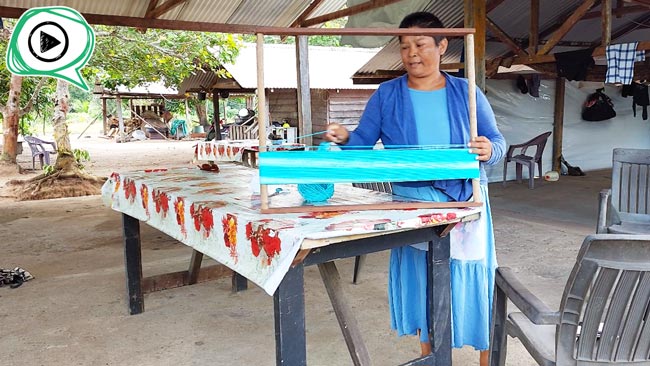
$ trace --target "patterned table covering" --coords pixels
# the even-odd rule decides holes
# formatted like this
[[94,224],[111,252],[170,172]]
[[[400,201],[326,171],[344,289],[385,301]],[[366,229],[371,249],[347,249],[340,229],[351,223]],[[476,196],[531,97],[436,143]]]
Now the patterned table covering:
[[[102,194],[105,204],[113,209],[142,221],[227,266],[261,287],[270,295],[275,291],[303,243],[310,242],[306,247],[331,244],[351,236],[358,238],[458,221],[478,213],[480,208],[451,209],[383,210],[336,212],[317,212],[317,205],[311,213],[278,214],[266,215],[259,213],[260,203],[259,195],[252,194],[251,181],[259,171],[234,164],[220,164],[220,173],[204,171],[194,168],[158,169],[112,174],[102,188]],[[337,184],[331,202],[370,203],[385,202],[393,199],[388,194],[355,188],[350,185]],[[287,185],[269,199],[271,207],[302,201],[295,186]],[[269,186],[269,192],[276,192],[276,186]]]
[[[197,160],[223,162],[242,162],[242,153],[244,149],[257,149],[259,145],[259,140],[216,140],[214,141],[202,141],[198,143],[195,153],[196,153]],[[270,151],[283,150],[287,150],[299,148],[304,148],[304,144],[295,144],[290,144],[268,145],[267,148]]]

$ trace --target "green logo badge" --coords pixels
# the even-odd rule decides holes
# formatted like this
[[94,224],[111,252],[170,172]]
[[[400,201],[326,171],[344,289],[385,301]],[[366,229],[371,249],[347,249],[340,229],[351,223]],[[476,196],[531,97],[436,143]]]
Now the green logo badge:
[[78,11],[68,7],[54,6],[29,9],[21,16],[16,25],[7,48],[6,60],[7,68],[14,74],[24,76],[46,76],[58,78],[69,82],[88,92],[89,88],[79,73],[80,69],[85,66],[92,55],[95,44],[95,35],[93,30]]

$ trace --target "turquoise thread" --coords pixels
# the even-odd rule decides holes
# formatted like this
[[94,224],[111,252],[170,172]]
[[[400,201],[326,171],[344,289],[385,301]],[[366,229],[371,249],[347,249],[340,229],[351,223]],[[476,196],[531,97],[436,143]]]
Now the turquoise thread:
[[[306,202],[314,203],[323,202],[331,198],[334,192],[334,184],[330,183],[321,183],[319,184],[298,184],[297,187],[298,191]],[[319,151],[327,151],[330,144],[327,142],[322,142],[319,147]]]
[[479,163],[476,159],[476,154],[472,154],[468,148],[448,149],[417,149],[351,150],[327,150],[323,145],[316,151],[262,152],[259,156],[260,184],[310,184],[417,181],[459,179],[479,178]]

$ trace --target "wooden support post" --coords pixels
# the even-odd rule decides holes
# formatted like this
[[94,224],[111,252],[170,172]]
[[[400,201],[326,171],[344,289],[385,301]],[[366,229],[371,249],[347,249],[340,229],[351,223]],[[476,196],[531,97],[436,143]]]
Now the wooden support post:
[[610,44],[611,40],[611,23],[612,13],[611,4],[611,0],[601,0],[602,27],[601,46],[606,47]]
[[[302,136],[311,135],[312,131],[311,99],[309,73],[308,48],[308,36],[296,36],[296,51],[297,85],[298,111],[298,134]],[[312,146],[312,137],[308,136],[301,141],[308,146]]]
[[188,283],[189,285],[197,283],[203,257],[203,253],[193,249],[192,253],[190,263],[188,270],[188,278],[189,276]]
[[106,135],[107,135],[108,131],[107,118],[107,103],[106,98],[102,98],[102,105],[103,125],[103,134]]
[[[470,139],[473,139],[478,136],[477,127],[476,91],[476,82],[474,56],[474,34],[467,34],[465,37],[465,49],[466,53],[465,62],[466,64],[465,68],[468,81],[468,97],[469,107],[470,129]],[[480,192],[480,179],[472,179],[473,195],[473,200],[476,202],[482,202]]]
[[[215,131],[215,140],[222,140],[221,131],[220,119],[219,96],[219,91],[216,89],[212,89],[212,93],[213,111],[214,111],[213,116],[213,124]],[[187,125],[190,126],[192,125]]]
[[536,54],[539,41],[539,0],[531,0],[530,24],[529,33],[529,38],[528,55],[534,55]]
[[[258,32],[257,37],[256,51],[257,61],[257,88],[258,110],[259,142],[259,152],[266,152],[267,129],[266,106],[264,75],[264,35]],[[268,187],[265,185],[260,185],[260,191],[261,209],[268,209]]]
[[115,140],[124,143],[126,139],[125,138],[125,131],[123,118],[122,111],[122,103],[121,98],[118,94],[116,97],[116,110],[117,116],[119,123],[119,139]]
[[[464,23],[466,28],[475,28],[474,39],[474,49],[473,49],[475,60],[474,62],[475,66],[475,80],[476,84],[481,90],[485,90],[485,65],[486,27],[487,23],[486,4],[486,0],[465,0],[465,19]],[[467,43],[465,47],[469,47]],[[468,75],[466,70],[466,76]]]
[[565,98],[565,78],[561,77],[556,79],[555,101],[554,114],[553,137],[553,145],[552,149],[553,153],[553,170],[559,173],[561,172],[562,139],[563,131],[564,102]]

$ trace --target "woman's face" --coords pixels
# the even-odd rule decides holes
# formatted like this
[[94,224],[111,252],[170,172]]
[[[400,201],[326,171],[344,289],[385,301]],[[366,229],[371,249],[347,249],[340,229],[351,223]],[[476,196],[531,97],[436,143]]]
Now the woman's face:
[[442,39],[437,46],[433,37],[429,36],[402,36],[400,42],[400,52],[403,64],[409,76],[419,78],[430,76],[438,73],[441,57],[447,49],[447,39]]

